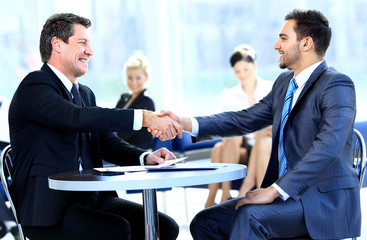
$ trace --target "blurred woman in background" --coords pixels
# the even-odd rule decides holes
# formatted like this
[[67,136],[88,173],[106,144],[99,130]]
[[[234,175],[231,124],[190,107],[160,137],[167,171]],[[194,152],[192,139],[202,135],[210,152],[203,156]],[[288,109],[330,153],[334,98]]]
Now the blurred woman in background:
[[[126,77],[126,81],[127,85],[130,90],[130,93],[123,93],[121,97],[116,106],[116,108],[131,109],[144,109],[148,110],[155,111],[154,101],[147,95],[146,88],[146,83],[148,82],[150,74],[150,64],[148,60],[145,56],[141,55],[134,55],[128,59],[124,66],[124,70]],[[141,148],[146,149],[153,149],[153,140],[152,135],[145,129],[147,128],[142,128],[141,130],[130,133],[123,132],[117,133],[119,137],[123,139],[129,143]]]
[[[238,196],[243,196],[252,188],[260,186],[265,173],[270,155],[272,139],[271,127],[262,131],[252,134],[248,134],[242,137],[227,138],[216,144],[213,149],[211,157],[211,161],[215,163],[240,163],[247,164],[247,175],[243,182]],[[223,111],[236,111],[248,108],[260,100],[270,92],[273,82],[263,80],[256,74],[257,64],[255,51],[249,44],[241,44],[235,48],[234,52],[230,59],[230,63],[239,82],[237,85],[229,89],[224,89],[219,98],[220,103]],[[216,195],[220,187],[222,188],[222,196],[220,202],[223,202],[231,198],[230,192],[231,188],[231,182],[223,182],[221,183],[209,184],[209,194],[205,204],[205,208],[215,205],[215,201]]]

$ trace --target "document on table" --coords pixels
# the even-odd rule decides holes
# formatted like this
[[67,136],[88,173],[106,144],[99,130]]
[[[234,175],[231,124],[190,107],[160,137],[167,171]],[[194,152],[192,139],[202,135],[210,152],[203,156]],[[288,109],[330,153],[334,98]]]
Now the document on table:
[[95,171],[107,173],[108,172],[133,172],[146,171],[152,169],[158,169],[165,168],[165,167],[173,165],[186,159],[188,157],[184,157],[182,158],[174,159],[170,160],[166,160],[163,164],[156,165],[152,165],[134,166],[128,166],[124,167],[118,166],[118,167],[98,168],[94,168]]
[[150,171],[177,171],[196,170],[215,170],[227,166],[223,164],[217,164],[209,163],[205,164],[199,163],[179,163],[179,164],[164,166],[166,167],[157,168],[147,167],[147,170]]

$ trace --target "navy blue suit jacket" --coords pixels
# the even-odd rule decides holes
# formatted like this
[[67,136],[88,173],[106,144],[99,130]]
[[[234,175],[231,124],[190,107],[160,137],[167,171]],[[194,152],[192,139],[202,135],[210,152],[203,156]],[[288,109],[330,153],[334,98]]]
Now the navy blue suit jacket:
[[145,151],[129,144],[117,137],[114,132],[121,131],[133,131],[133,110],[109,109],[96,107],[95,96],[89,88],[81,84],[79,88],[84,108],[79,108],[74,104],[70,93],[51,69],[45,63],[41,70],[33,72],[25,77],[14,94],[9,111],[10,136],[14,159],[13,180],[10,190],[15,202],[21,224],[25,226],[49,226],[57,223],[61,219],[66,208],[72,200],[72,193],[65,191],[59,191],[48,189],[48,175],[80,169],[77,161],[78,143],[78,132],[88,132],[91,139],[91,154],[95,167],[102,167],[102,158],[117,165],[140,165],[139,156]]
[[356,172],[352,169],[352,138],[356,109],[354,84],[351,79],[332,68],[328,68],[325,61],[317,67],[308,80],[290,114],[284,130],[285,152],[288,168],[288,172],[278,179],[278,153],[280,121],[286,91],[290,81],[294,74],[293,71],[287,71],[281,74],[274,84],[271,92],[257,104],[248,109],[236,112],[228,112],[206,117],[198,117],[199,129],[198,141],[222,137],[241,135],[259,130],[273,124],[273,138],[271,155],[267,171],[261,187],[267,187],[275,183],[291,196],[288,201],[302,201],[307,228],[311,237],[319,239],[323,238],[336,239],[360,235],[361,220],[360,197]]

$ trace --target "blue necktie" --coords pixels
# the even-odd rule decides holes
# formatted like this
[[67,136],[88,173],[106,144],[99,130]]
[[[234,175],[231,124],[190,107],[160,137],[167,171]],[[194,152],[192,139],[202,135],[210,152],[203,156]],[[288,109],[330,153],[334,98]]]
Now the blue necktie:
[[78,85],[77,84],[73,84],[71,91],[73,95],[74,101],[75,104],[79,107],[83,106],[81,104],[80,94],[78,89]]
[[298,87],[294,77],[290,83],[287,90],[283,108],[282,113],[281,124],[280,128],[279,141],[279,149],[278,153],[279,165],[279,177],[280,177],[285,173],[287,172],[287,162],[284,151],[284,143],[283,132],[285,124],[287,121],[292,105],[293,93]]
[[[80,158],[83,169],[90,169],[94,167],[93,162],[90,155],[90,150],[91,150],[89,138],[87,134],[88,133],[79,133],[79,154],[81,158]],[[80,95],[77,84],[73,84],[71,92],[72,92],[74,99],[75,104],[80,107],[82,106],[81,101]]]

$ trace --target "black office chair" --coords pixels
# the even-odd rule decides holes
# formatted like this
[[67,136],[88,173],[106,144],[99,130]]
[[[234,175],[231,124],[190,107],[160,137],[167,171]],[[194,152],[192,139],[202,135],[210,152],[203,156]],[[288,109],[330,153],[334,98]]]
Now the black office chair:
[[9,202],[19,231],[19,238],[22,240],[28,240],[24,236],[21,225],[18,220],[18,219],[15,207],[9,192],[9,185],[10,187],[12,181],[11,176],[11,172],[13,165],[12,157],[11,152],[11,145],[7,145],[3,150],[1,154],[0,160],[1,176],[1,181],[7,197]]
[[[364,139],[362,135],[358,130],[354,129],[353,136],[353,152],[351,157],[353,160],[353,166],[356,171],[357,175],[358,175],[360,188],[362,188],[365,173],[366,165],[366,145]],[[294,238],[289,238],[289,240],[290,240],[313,239],[309,236],[304,236],[300,237]],[[352,240],[356,240],[358,238],[352,238]],[[272,240],[277,240],[274,238],[272,238]]]
[[[356,170],[359,179],[360,189],[361,187],[362,189],[365,172],[367,159],[366,158],[366,146],[365,141],[362,135],[358,130],[354,129],[353,138],[353,157],[352,155],[353,161],[353,166]],[[358,238],[353,238],[351,239],[355,240]]]

